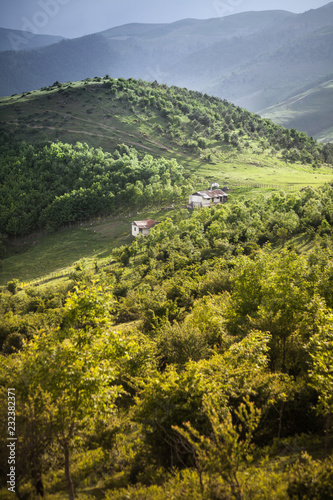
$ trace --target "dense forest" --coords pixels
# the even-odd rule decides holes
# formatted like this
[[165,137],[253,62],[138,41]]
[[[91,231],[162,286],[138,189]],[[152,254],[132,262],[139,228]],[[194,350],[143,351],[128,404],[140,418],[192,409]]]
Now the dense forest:
[[[202,499],[237,499],[332,498],[333,463],[331,458],[332,370],[332,257],[333,191],[330,185],[317,190],[308,187],[301,192],[239,199],[227,204],[191,212],[186,210],[160,224],[145,238],[136,239],[131,245],[115,249],[103,269],[79,268],[66,283],[42,290],[19,289],[15,280],[1,290],[1,386],[3,393],[1,409],[2,445],[6,439],[7,387],[16,387],[16,426],[21,439],[17,449],[17,490],[19,498],[34,498],[42,487],[51,498],[68,498],[145,499],[193,498]],[[311,247],[307,253],[301,253],[295,245],[298,240]],[[6,469],[7,453],[3,445],[0,459],[2,469]]]
[[160,202],[170,203],[182,198],[193,189],[189,182],[185,180],[184,170],[175,160],[155,159],[149,154],[139,159],[136,151],[122,144],[113,154],[105,153],[100,149],[89,148],[87,144],[77,143],[73,146],[59,142],[37,147],[25,142],[11,143],[8,135],[4,134],[1,142],[2,157],[0,161],[1,180],[0,189],[0,233],[6,236],[16,236],[27,235],[38,229],[54,230],[67,224],[103,215],[109,215],[124,207],[131,208]]
[[[333,349],[333,184],[291,191],[238,189],[231,186],[228,203],[195,210],[185,208],[188,194],[208,184],[208,178],[201,178],[195,165],[217,165],[211,176],[221,169],[228,153],[234,155],[229,169],[237,169],[236,157],[246,152],[244,172],[266,170],[260,155],[271,160],[278,173],[286,166],[301,176],[304,172],[316,180],[321,168],[329,178],[333,152],[332,144],[321,145],[297,129],[287,130],[218,98],[180,88],[106,77],[73,84],[60,83],[22,96],[12,96],[4,107],[8,126],[1,129],[0,190],[0,249],[5,254],[6,244],[38,230],[56,237],[60,228],[98,217],[141,210],[148,206],[165,209],[163,220],[146,236],[110,250],[91,265],[81,259],[64,278],[50,277],[43,284],[12,279],[0,288],[0,444],[0,470],[8,470],[9,460],[14,460],[15,492],[20,500],[40,498],[60,499],[151,500],[176,499],[225,500],[331,499],[333,478],[332,437],[333,389],[332,363]],[[128,143],[104,149],[85,142],[52,140],[45,135],[48,126],[54,132],[59,95],[67,118],[91,127],[93,122],[128,139]],[[0,479],[0,498],[11,499],[5,474]],[[9,428],[18,439],[13,453],[8,447]],[[142,123],[149,123],[151,137],[143,137]],[[28,114],[38,101],[40,108],[34,115]],[[83,106],[84,116],[74,114]]]

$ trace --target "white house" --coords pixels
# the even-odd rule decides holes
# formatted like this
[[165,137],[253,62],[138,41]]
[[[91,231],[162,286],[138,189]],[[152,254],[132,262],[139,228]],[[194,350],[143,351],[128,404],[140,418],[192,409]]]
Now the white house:
[[136,221],[132,222],[132,235],[135,236],[144,236],[148,235],[151,228],[158,224],[159,224],[159,222],[154,220],[148,219],[146,219],[142,221]]
[[220,189],[214,189],[216,190],[199,191],[189,196],[189,205],[193,208],[197,208],[208,207],[216,204],[223,203],[227,202],[229,196],[225,192]]

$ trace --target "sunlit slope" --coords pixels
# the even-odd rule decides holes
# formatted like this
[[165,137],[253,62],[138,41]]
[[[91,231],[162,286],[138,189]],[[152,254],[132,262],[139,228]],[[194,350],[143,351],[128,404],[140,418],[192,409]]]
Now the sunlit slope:
[[33,143],[59,140],[70,143],[85,142],[90,146],[112,152],[118,143],[123,143],[154,156],[174,157],[190,172],[222,182],[229,180],[250,185],[259,183],[277,186],[285,184],[315,184],[327,181],[332,170],[312,168],[325,163],[322,147],[303,133],[288,130],[226,101],[207,95],[181,88],[134,80],[97,78],[76,82],[61,83],[35,91],[0,99],[0,111],[2,123],[6,130],[14,132],[16,138]]

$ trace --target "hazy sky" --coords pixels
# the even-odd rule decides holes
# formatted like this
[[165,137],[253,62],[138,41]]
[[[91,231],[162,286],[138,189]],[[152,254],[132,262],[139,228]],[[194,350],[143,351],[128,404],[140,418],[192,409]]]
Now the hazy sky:
[[329,0],[0,0],[0,27],[28,30],[40,34],[47,34],[60,35],[71,38],[101,31],[111,27],[133,22],[148,23],[172,22],[183,18],[195,18],[202,19],[214,17],[221,17],[245,11],[279,9],[294,12],[303,12],[310,9],[317,8],[329,3]]

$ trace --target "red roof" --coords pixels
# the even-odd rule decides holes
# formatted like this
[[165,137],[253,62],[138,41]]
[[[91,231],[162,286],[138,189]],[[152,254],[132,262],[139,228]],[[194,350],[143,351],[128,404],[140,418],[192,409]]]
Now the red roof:
[[149,229],[153,227],[160,222],[154,220],[148,219],[141,221],[134,221],[133,224],[134,224],[140,228],[143,229]]

